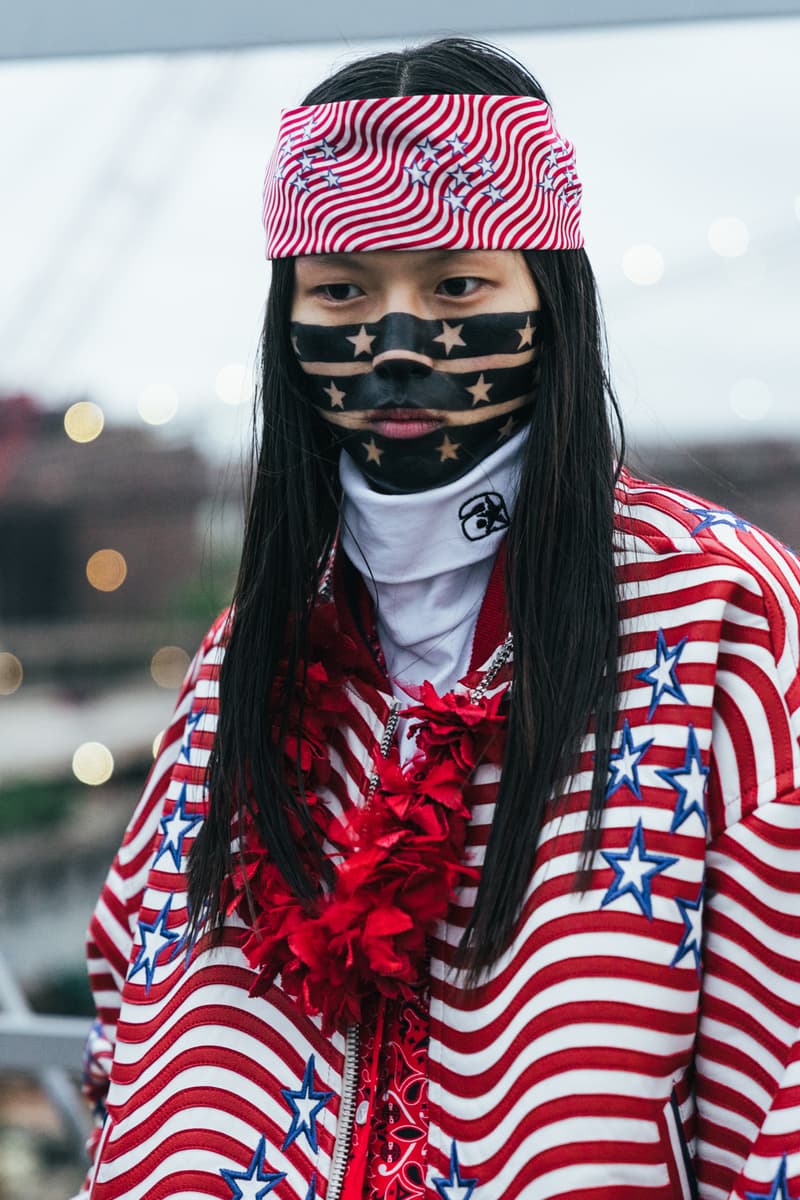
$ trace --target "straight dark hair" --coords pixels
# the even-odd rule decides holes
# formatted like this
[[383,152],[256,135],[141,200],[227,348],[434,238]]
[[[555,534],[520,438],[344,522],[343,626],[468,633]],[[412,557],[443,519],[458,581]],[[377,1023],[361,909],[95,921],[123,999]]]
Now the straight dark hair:
[[[476,903],[461,945],[460,960],[474,982],[508,945],[526,895],[538,838],[561,781],[579,761],[583,738],[593,725],[596,741],[593,777],[577,882],[581,887],[598,844],[615,720],[618,616],[613,558],[616,420],[622,461],[622,427],[606,369],[606,345],[593,273],[583,250],[523,252],[539,292],[543,318],[534,409],[507,546],[507,592],[514,647],[514,674],[505,762]],[[284,730],[289,703],[303,692],[302,673],[309,619],[337,527],[340,496],[334,448],[327,430],[313,416],[289,336],[295,262],[274,261],[261,344],[261,436],[254,446],[249,508],[226,655],[221,669],[219,726],[209,764],[210,812],[188,861],[190,908],[221,935],[220,889],[233,864],[230,821],[248,805],[271,857],[298,898],[313,899],[317,887],[301,863],[291,829],[294,819],[307,830],[312,823],[303,796],[286,785],[282,747],[268,733],[275,717]],[[491,45],[471,39],[449,38],[400,52],[375,55],[348,65],[308,94],[304,103],[416,94],[457,93],[547,96],[521,64]],[[288,686],[277,712],[268,712],[277,665],[288,656]],[[320,877],[330,880],[330,867],[320,858]]]

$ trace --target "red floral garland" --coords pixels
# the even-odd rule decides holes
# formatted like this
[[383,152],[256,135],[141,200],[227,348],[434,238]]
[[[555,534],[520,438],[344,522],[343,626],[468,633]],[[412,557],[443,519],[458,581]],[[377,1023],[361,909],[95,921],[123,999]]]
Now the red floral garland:
[[[374,787],[367,803],[336,820],[316,790],[327,782],[331,771],[326,753],[331,732],[345,720],[351,704],[343,684],[354,675],[355,648],[336,628],[332,603],[318,608],[309,636],[313,655],[307,666],[303,704],[292,704],[285,743],[289,782],[298,787],[296,764],[302,765],[306,802],[313,817],[313,846],[296,821],[293,828],[305,865],[316,879],[314,850],[327,844],[331,859],[338,860],[333,887],[309,903],[297,900],[263,847],[253,817],[247,814],[241,834],[241,852],[223,898],[227,914],[237,913],[249,928],[242,947],[250,965],[260,972],[253,994],[265,993],[280,973],[282,989],[310,1015],[321,1015],[325,1032],[361,1020],[363,1002],[377,991],[387,997],[409,997],[422,978],[429,932],[445,916],[458,887],[477,882],[479,872],[463,862],[466,829],[470,814],[463,800],[464,788],[478,762],[502,762],[506,721],[500,710],[505,689],[487,698],[450,692],[440,697],[429,682],[419,688],[419,703],[400,714],[412,719],[417,748],[411,760],[401,766],[397,747],[375,763]],[[274,695],[280,696],[284,679],[279,679]]]

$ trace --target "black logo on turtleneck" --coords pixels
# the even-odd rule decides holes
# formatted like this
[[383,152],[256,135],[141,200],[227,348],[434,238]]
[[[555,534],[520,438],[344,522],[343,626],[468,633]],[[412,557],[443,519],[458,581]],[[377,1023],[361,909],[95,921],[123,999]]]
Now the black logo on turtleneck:
[[494,492],[487,492],[473,497],[461,504],[458,514],[464,535],[470,541],[480,540],[499,530],[507,528],[509,524],[509,517],[502,494]]

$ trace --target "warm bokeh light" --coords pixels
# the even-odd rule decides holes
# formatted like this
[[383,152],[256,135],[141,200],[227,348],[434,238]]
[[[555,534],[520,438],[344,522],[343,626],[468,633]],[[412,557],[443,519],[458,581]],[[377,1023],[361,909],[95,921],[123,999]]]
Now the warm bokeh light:
[[235,406],[246,403],[250,397],[250,380],[246,369],[242,364],[232,363],[221,368],[216,377],[215,384],[215,389],[218,396],[226,405]]
[[729,394],[729,398],[732,409],[742,420],[755,421],[763,419],[771,409],[773,402],[772,394],[767,384],[762,380],[754,378],[744,378],[737,381],[732,387]]
[[714,220],[708,228],[708,241],[713,251],[722,257],[729,258],[738,257],[746,253],[749,245],[749,232],[743,221],[735,217],[727,217]]
[[102,549],[91,555],[86,566],[86,575],[91,586],[100,591],[107,592],[114,591],[122,585],[127,575],[127,564],[122,554],[113,549]]
[[144,389],[138,398],[137,407],[140,417],[147,423],[153,425],[160,425],[168,422],[176,415],[178,407],[178,396],[174,388],[166,384],[153,384]]
[[64,416],[64,428],[69,438],[73,441],[79,443],[87,443],[96,439],[102,431],[104,426],[104,415],[102,409],[96,404],[86,401],[81,401],[70,406]]
[[655,246],[648,244],[637,244],[628,248],[625,252],[622,259],[622,268],[626,277],[635,284],[642,286],[648,286],[656,283],[662,278],[664,271],[664,259],[661,253]]
[[176,646],[165,646],[158,649],[151,659],[150,669],[152,677],[159,686],[174,689],[180,687],[190,664],[190,658],[186,651]]
[[111,778],[114,768],[114,760],[108,748],[100,742],[87,742],[78,747],[73,755],[72,764],[73,773],[80,782],[93,786],[97,786],[106,782]]
[[15,692],[21,684],[23,679],[23,669],[20,660],[13,654],[9,652],[0,652],[0,695],[9,695]]
[[162,729],[155,737],[152,744],[152,755],[154,759],[157,757],[160,751],[163,739],[167,729]]

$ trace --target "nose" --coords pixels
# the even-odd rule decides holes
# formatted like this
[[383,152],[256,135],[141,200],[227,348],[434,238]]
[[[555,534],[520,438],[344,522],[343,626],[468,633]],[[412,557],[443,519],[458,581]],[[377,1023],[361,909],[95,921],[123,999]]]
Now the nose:
[[424,378],[430,374],[434,366],[433,360],[422,354],[410,349],[398,349],[386,351],[374,357],[372,361],[372,369],[380,378],[399,382],[416,378]]

